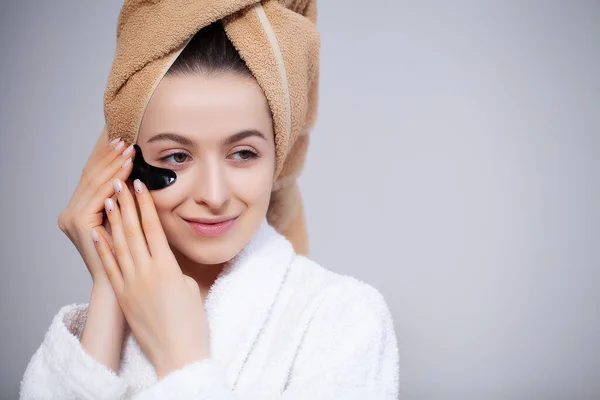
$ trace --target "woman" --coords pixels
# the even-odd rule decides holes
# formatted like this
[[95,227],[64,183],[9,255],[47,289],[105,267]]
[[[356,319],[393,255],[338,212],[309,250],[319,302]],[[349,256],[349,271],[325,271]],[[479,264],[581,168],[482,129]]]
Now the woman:
[[[393,324],[386,302],[376,289],[349,276],[338,275],[299,255],[291,241],[268,222],[278,167],[278,139],[274,105],[228,37],[220,20],[202,28],[186,45],[154,89],[144,109],[136,139],[139,151],[117,138],[92,154],[68,208],[59,217],[59,224],[79,250],[94,282],[89,304],[66,305],[56,315],[42,343],[30,361],[22,381],[20,399],[126,399],[202,399],[396,398],[398,394],[398,353]],[[138,179],[130,182],[134,162],[143,159],[149,165],[174,171],[177,177],[170,185],[154,191]],[[97,146],[109,142],[103,134]]]

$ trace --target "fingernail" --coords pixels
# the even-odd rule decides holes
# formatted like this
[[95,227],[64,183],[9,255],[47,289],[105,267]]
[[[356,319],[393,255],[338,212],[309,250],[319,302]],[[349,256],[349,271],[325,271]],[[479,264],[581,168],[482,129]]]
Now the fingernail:
[[121,141],[116,145],[115,150],[119,150],[123,148],[124,144],[124,143],[125,142]]
[[99,238],[98,234],[95,229],[92,229],[91,233],[92,239],[95,243],[97,243],[99,242]]
[[119,179],[118,178],[113,180],[113,185],[117,193],[121,193],[122,189],[122,185]]
[[111,146],[117,143],[121,138],[119,137],[117,138],[116,138],[111,141],[110,142],[108,145],[109,146]]
[[129,158],[122,164],[121,168],[123,168],[127,167],[127,166],[132,160],[133,159]]
[[133,183],[135,190],[139,193],[141,193],[142,189],[142,185],[140,180],[139,179],[135,179]]
[[113,199],[108,198],[106,199],[105,200],[105,206],[108,212],[112,212],[114,209],[114,204],[112,200]]
[[125,151],[123,151],[122,155],[126,156],[127,155],[131,152],[133,148],[133,144],[129,145]]

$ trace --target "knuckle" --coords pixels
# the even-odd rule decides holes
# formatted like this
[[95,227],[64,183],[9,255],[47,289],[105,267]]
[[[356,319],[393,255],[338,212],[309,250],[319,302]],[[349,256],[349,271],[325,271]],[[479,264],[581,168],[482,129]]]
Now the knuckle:
[[147,231],[154,231],[157,227],[157,223],[153,220],[149,218],[145,217],[147,218],[143,218],[142,222],[144,230]]
[[134,230],[129,228],[124,228],[123,232],[124,236],[126,239],[130,239],[136,236],[136,234]]
[[61,231],[65,232],[66,227],[65,226],[64,216],[62,212],[61,214],[59,214],[57,221],[57,223]]
[[64,233],[68,233],[72,228],[73,222],[72,224],[72,219],[70,215],[70,213],[62,212],[59,216],[57,222],[59,227]]
[[143,192],[138,194],[139,197],[138,197],[141,208],[142,206],[146,211],[150,211],[153,206],[154,208],[154,203],[152,198],[148,192]]
[[108,278],[112,281],[115,276],[115,272],[113,268],[109,268],[104,266],[104,270]]

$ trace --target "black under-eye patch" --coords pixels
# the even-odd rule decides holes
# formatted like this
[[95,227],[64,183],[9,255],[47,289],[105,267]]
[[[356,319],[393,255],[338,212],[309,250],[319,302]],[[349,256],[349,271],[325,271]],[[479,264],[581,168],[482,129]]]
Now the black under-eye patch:
[[168,169],[156,167],[149,164],[145,161],[140,147],[136,144],[134,144],[135,154],[132,171],[129,177],[132,181],[139,178],[144,183],[149,190],[159,190],[171,185],[175,182],[177,176],[175,172]]

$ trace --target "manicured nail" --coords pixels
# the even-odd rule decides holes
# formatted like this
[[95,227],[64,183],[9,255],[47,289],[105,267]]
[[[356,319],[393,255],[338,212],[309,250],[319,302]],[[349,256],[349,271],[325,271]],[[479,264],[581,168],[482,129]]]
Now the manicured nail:
[[92,229],[91,233],[92,239],[95,243],[97,243],[99,242],[99,238],[98,234],[95,229]]
[[129,158],[122,164],[121,168],[126,168],[127,166],[132,160],[133,159]]
[[117,193],[121,193],[122,189],[122,185],[119,179],[118,178],[113,180],[113,185]]
[[122,140],[115,146],[115,150],[121,150],[123,147],[124,146],[124,142]]
[[114,209],[114,204],[112,200],[113,199],[108,198],[106,199],[105,200],[105,206],[108,212],[112,212]]
[[139,179],[135,179],[133,183],[135,190],[139,193],[143,192],[142,191],[142,185],[140,180]]
[[133,144],[130,145],[123,151],[122,155],[125,156],[129,154],[132,150],[133,148]]

